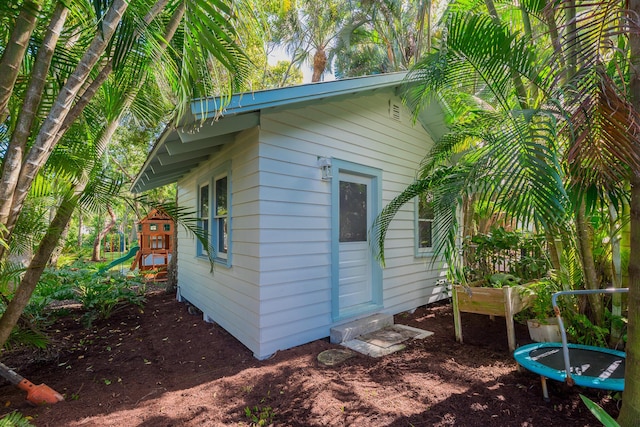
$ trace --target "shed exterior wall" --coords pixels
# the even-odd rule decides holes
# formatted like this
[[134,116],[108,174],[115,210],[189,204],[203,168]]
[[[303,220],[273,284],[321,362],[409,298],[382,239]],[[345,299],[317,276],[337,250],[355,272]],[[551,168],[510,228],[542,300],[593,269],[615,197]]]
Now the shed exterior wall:
[[[274,352],[328,336],[332,327],[331,228],[331,184],[322,179],[317,157],[328,157],[382,170],[382,189],[383,207],[415,179],[417,168],[433,142],[420,125],[412,125],[410,113],[402,107],[400,121],[390,117],[390,103],[401,105],[401,101],[389,91],[380,91],[363,96],[342,98],[291,109],[274,109],[261,112],[260,127],[242,133],[210,160],[178,183],[179,204],[195,209],[197,183],[220,164],[231,159],[233,263],[230,268],[217,265],[212,275],[207,262],[195,257],[195,240],[181,231],[179,244],[178,271],[180,294],[203,311],[206,317],[218,323],[251,349],[258,358],[267,357]],[[386,242],[386,267],[383,271],[383,312],[394,314],[443,298],[444,290],[437,282],[444,275],[440,266],[432,267],[430,258],[416,258],[414,248],[414,205],[410,202],[401,210],[392,223]]]

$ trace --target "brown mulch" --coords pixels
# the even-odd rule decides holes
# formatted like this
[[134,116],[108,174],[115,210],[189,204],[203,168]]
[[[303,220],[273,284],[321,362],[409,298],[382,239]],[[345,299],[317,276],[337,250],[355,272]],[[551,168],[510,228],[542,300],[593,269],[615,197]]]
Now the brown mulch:
[[[0,379],[0,416],[16,410],[29,417],[35,426],[235,426],[258,425],[293,426],[595,426],[599,424],[582,403],[578,393],[585,394],[616,417],[618,402],[606,392],[565,386],[549,380],[551,401],[547,404],[542,398],[539,377],[529,372],[519,372],[507,348],[506,329],[502,317],[492,321],[486,316],[463,314],[464,345],[455,341],[450,304],[436,304],[396,316],[396,322],[436,332],[428,339],[409,342],[405,350],[377,359],[358,355],[337,366],[327,367],[317,362],[317,355],[324,350],[339,347],[322,340],[277,353],[269,360],[257,361],[248,349],[217,325],[204,322],[201,315],[175,300],[173,295],[157,293],[149,296],[144,310],[131,306],[86,330],[72,316],[61,318],[50,332],[52,344],[47,351],[19,350],[3,354],[3,362],[36,384],[44,383],[64,394],[67,400],[51,406],[33,407],[26,403],[24,393]],[[518,324],[517,335],[520,345],[529,341],[526,327]]]

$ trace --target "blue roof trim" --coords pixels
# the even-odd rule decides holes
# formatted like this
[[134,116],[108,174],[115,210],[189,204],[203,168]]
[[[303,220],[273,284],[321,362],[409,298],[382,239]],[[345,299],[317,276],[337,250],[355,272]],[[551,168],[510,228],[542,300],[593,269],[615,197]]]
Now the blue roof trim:
[[[398,72],[301,85],[239,94],[228,97],[210,97],[193,100],[191,104],[191,114],[187,114],[177,123],[167,126],[153,148],[131,187],[132,191],[138,193],[170,183],[175,182],[207,158],[207,148],[212,156],[218,146],[227,142],[234,133],[259,125],[261,111],[275,107],[296,108],[306,103],[320,102],[324,99],[330,99],[357,95],[363,93],[384,90],[398,94],[398,90],[406,81],[407,72]],[[438,102],[433,102],[421,110],[417,118],[420,124],[436,141],[447,131],[443,112]]]
[[267,108],[290,105],[303,102],[379,89],[401,85],[407,74],[406,72],[398,72],[339,80],[301,85],[233,95],[228,103],[223,109],[221,114],[220,109],[225,100],[221,97],[204,98],[192,101],[191,111],[196,120],[210,119],[219,115],[225,116],[255,111]]

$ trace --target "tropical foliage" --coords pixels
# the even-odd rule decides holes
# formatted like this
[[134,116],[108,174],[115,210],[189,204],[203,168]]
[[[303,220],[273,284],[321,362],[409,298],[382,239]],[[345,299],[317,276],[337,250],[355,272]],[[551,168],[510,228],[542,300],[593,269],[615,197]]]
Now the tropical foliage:
[[[629,18],[633,13],[625,10],[622,2],[608,1],[598,3],[525,1],[516,4],[470,1],[452,3],[443,17],[443,31],[434,51],[422,59],[410,73],[405,99],[417,111],[432,99],[441,98],[452,114],[451,132],[435,144],[422,169],[419,179],[386,207],[378,219],[378,254],[384,263],[384,236],[395,213],[419,194],[430,193],[436,213],[436,234],[442,239],[436,249],[447,258],[453,279],[463,280],[464,252],[461,257],[456,239],[461,228],[465,239],[472,239],[474,226],[466,220],[480,210],[525,230],[534,230],[545,235],[552,264],[564,285],[593,289],[621,283],[620,230],[624,228],[635,196],[628,191],[640,171],[638,114],[628,95],[634,81],[629,58],[637,58],[632,49],[638,37]],[[591,297],[586,312],[590,315],[575,318],[595,323],[592,332],[605,323],[605,310],[601,297]],[[623,406],[622,419],[632,419],[634,405]],[[630,277],[631,294],[637,291],[636,279]],[[629,341],[628,356],[633,361],[635,348]],[[630,239],[634,241],[634,225],[632,221]],[[461,210],[465,219],[461,225],[458,220]],[[635,316],[630,302],[629,318]],[[630,276],[634,272],[630,261]]]
[[[150,128],[172,113],[170,105],[178,105],[173,115],[180,117],[191,98],[201,94],[228,93],[241,85],[246,75],[246,58],[239,47],[231,6],[225,1],[170,0],[52,1],[14,0],[0,5],[1,19],[5,24],[1,33],[0,122],[1,183],[0,188],[0,222],[3,226],[2,241],[7,244],[0,248],[0,269],[10,268],[9,259],[21,255],[25,268],[0,321],[0,344],[5,342],[27,303],[45,266],[68,226],[76,207],[81,206],[87,211],[108,204],[109,196],[118,194],[124,181],[122,174],[113,172],[105,161],[104,154],[123,117],[127,115]],[[227,84],[222,87],[210,72],[210,65],[218,61],[229,71]],[[25,245],[24,235],[36,237],[32,244]],[[48,215],[32,214],[36,208],[48,210]],[[50,220],[30,222],[44,217]]]

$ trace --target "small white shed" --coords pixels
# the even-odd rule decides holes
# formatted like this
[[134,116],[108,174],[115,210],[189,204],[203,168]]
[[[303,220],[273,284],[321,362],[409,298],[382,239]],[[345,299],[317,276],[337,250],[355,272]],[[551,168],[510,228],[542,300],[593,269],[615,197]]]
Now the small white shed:
[[212,272],[204,250],[195,238],[181,229],[178,238],[178,299],[188,301],[203,311],[206,320],[218,323],[262,359],[275,352],[329,336],[331,327],[375,313],[398,313],[447,297],[441,280],[445,274],[441,264],[431,265],[431,219],[428,209],[418,209],[418,203],[407,204],[391,224],[386,243],[386,268],[381,269],[370,248],[368,231],[381,208],[416,178],[417,168],[435,139],[445,131],[442,112],[436,104],[424,109],[417,124],[397,95],[406,73],[393,73],[235,95],[220,115],[220,98],[201,99],[192,103],[192,114],[177,127],[165,130],[150,153],[132,188],[136,193],[177,181],[178,204],[196,210],[201,225],[209,231],[214,249],[215,267]]

